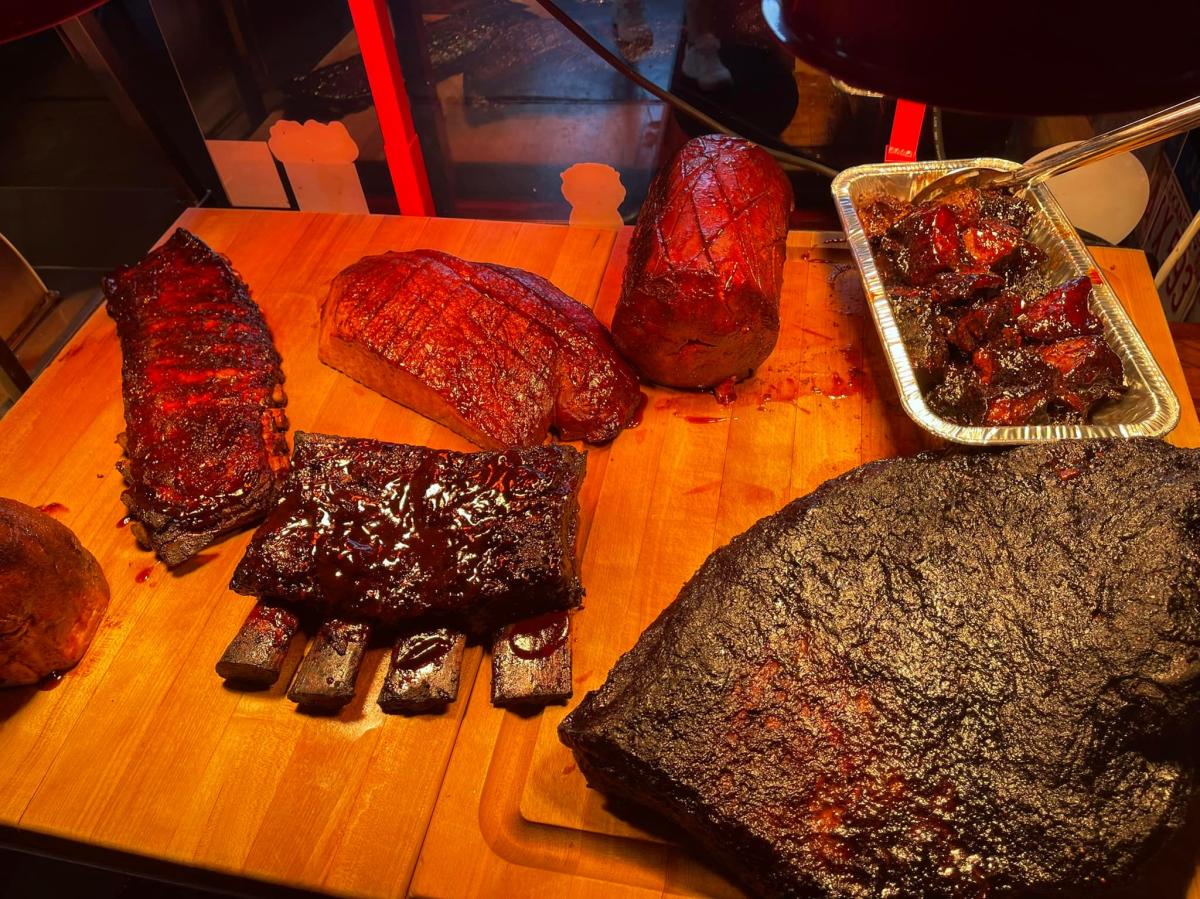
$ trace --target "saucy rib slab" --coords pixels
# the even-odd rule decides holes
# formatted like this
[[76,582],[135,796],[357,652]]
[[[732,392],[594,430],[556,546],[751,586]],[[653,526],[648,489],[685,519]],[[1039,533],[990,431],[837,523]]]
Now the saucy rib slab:
[[1046,443],[1001,453],[885,460],[858,468],[767,517],[712,555],[610,674],[561,724],[560,733],[592,786],[653,808],[688,830],[754,893],[767,896],[871,898],[1091,895],[1132,873],[1182,821],[1193,784],[1193,752],[1200,687],[1200,453],[1149,440]]
[[182,227],[137,264],[120,268],[103,280],[108,313],[115,319],[123,357],[122,382],[126,429],[120,440],[127,456],[118,466],[128,485],[121,497],[134,521],[133,531],[170,566],[188,559],[221,535],[258,520],[272,503],[288,465],[282,370],[267,324],[244,283],[227,261]]
[[721,135],[706,135],[690,140],[655,177],[634,229],[620,299],[611,325],[616,345],[643,377],[656,383],[679,388],[709,388],[730,378],[743,379],[769,356],[777,341],[788,218],[794,204],[788,179],[766,152],[747,141]]
[[471,262],[432,249],[368,256],[336,275],[321,311],[320,359],[383,395],[441,423],[485,449],[532,446],[543,442],[550,428],[562,439],[603,444],[634,423],[644,401],[635,375],[615,349],[610,335],[589,309],[535,274],[504,266]]
[[585,473],[586,455],[561,443],[501,452],[462,453],[379,441],[296,432],[292,469],[279,501],[256,532],[233,577],[232,588],[238,592],[292,603],[325,616],[392,627],[418,619],[431,619],[472,628],[477,632],[535,614],[577,607],[582,596],[575,557],[579,491]]

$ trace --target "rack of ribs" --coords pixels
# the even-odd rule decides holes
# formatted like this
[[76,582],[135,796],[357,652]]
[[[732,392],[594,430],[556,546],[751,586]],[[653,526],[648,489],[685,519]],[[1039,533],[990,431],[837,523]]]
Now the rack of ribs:
[[[457,689],[457,668],[467,632],[479,637],[498,629],[497,642],[515,648],[524,667],[546,672],[536,683],[505,675],[512,666],[502,666],[501,682],[517,686],[498,695],[498,702],[547,701],[570,695],[566,611],[578,605],[583,593],[577,570],[578,493],[585,473],[586,455],[570,446],[555,444],[498,452],[462,453],[378,441],[296,432],[292,469],[278,502],[255,533],[230,585],[235,591],[261,599],[217,669],[230,680],[274,682],[298,622],[291,609],[321,624],[318,636],[292,683],[291,697],[304,706],[337,708],[351,697],[362,650],[374,632],[394,638],[393,658],[381,706],[412,711],[450,701]],[[517,622],[533,620],[524,631]]]
[[636,375],[615,349],[610,335],[588,308],[537,275],[505,266],[471,262],[429,249],[368,256],[336,275],[322,308],[319,353],[321,360],[383,395],[437,421],[487,450],[541,444],[550,429],[563,440],[582,440],[595,444],[606,442],[634,423],[644,401]]
[[1195,780],[1195,740],[1200,704],[1200,453],[1148,439],[1039,444],[1001,453],[892,459],[858,468],[764,519],[712,555],[595,691],[564,720],[559,731],[592,786],[653,808],[690,832],[755,895],[847,899],[879,897],[1096,896],[1130,876],[1183,821]]
[[183,562],[223,534],[259,520],[272,503],[288,466],[282,370],[268,327],[244,283],[227,261],[195,236],[180,227],[165,243],[136,264],[118,269],[102,281],[109,315],[115,320],[123,357],[122,382],[126,429],[118,438],[127,456],[117,465],[128,485],[122,496],[138,540],[171,566]]

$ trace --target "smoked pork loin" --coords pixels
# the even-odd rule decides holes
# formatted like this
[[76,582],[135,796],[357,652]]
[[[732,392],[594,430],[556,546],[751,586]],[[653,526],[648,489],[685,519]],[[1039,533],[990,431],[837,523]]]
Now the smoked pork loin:
[[437,421],[485,449],[524,447],[542,443],[551,428],[562,439],[604,444],[634,422],[644,400],[635,374],[614,348],[611,337],[590,310],[539,276],[515,268],[467,261],[442,252],[424,249],[365,257],[336,276],[322,308],[319,353],[321,360],[383,395]]

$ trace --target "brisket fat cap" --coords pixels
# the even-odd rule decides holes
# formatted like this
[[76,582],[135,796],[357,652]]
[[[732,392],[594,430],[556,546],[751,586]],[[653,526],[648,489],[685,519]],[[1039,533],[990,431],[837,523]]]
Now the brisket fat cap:
[[617,346],[645,379],[681,389],[710,387],[730,378],[744,378],[767,358],[777,342],[788,217],[794,204],[790,184],[778,166],[763,150],[744,140],[719,135],[698,136],[684,145],[652,184],[632,238],[622,288],[612,327]]
[[226,259],[182,227],[138,263],[119,268],[102,281],[108,314],[115,320],[122,353],[122,389],[126,425],[124,445],[128,459],[119,466],[129,486],[121,498],[157,553],[169,566],[183,562],[223,533],[256,521],[273,502],[288,465],[282,369],[268,326],[244,283]]
[[[516,268],[464,260],[442,252],[426,249],[367,256],[336,275],[322,310],[322,330],[338,343],[363,349],[371,361],[367,371],[351,370],[350,375],[370,381],[380,366],[418,381],[426,390],[392,396],[451,427],[486,449],[529,446],[543,442],[548,429],[554,429],[561,439],[603,444],[634,423],[644,402],[635,373],[616,350],[611,337],[589,308],[563,293],[545,278]],[[322,359],[338,368],[338,362],[323,351]],[[379,390],[387,380],[367,384]]]
[[774,896],[878,897],[1093,893],[1100,885],[1126,877],[1181,821],[1193,779],[1187,736],[1196,717],[1200,622],[1200,453],[1146,439],[1032,446],[998,454],[888,460],[854,470],[763,520],[710,557],[675,600],[559,728],[592,786],[650,806],[688,829],[754,892]]
[[373,440],[296,432],[293,467],[279,501],[256,532],[232,579],[234,591],[311,608],[322,615],[392,627],[420,617],[440,620],[481,633],[495,626],[539,614],[578,606],[582,596],[576,561],[578,493],[585,475],[586,454],[566,445],[554,444],[501,452],[463,453]]

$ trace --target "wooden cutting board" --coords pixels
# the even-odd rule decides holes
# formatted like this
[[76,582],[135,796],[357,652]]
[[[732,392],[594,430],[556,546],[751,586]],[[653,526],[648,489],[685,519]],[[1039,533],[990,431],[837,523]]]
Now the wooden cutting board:
[[[100,311],[0,424],[0,495],[66,507],[56,513],[101,560],[114,594],[106,622],[84,662],[54,689],[0,691],[0,825],[217,872],[315,890],[358,895],[615,895],[734,894],[733,888],[637,819],[617,817],[585,784],[553,734],[564,708],[524,717],[491,707],[488,672],[477,648],[467,654],[460,698],[443,716],[385,717],[374,704],[385,664],[381,651],[369,653],[354,702],[335,719],[303,716],[283,697],[284,681],[264,693],[226,690],[212,667],[252,603],[225,587],[249,535],[227,539],[178,572],[168,572],[137,548],[121,519],[114,435],[122,428],[118,350],[111,321]],[[704,396],[652,390],[642,427],[589,454],[581,537],[587,604],[573,625],[576,696],[593,687],[714,547],[813,486],[862,462],[931,445],[901,412],[847,255],[823,247],[821,235],[792,234],[786,275],[783,334],[777,351],[730,408]],[[535,270],[609,319],[617,296],[628,233],[505,223],[193,209],[180,222],[231,258],[264,310],[284,359],[292,427],[469,450],[465,441],[322,366],[316,358],[316,305],[333,273],[367,253],[423,246]],[[1182,375],[1141,254],[1113,250],[1096,256],[1183,398]],[[1176,441],[1200,445],[1200,424],[1187,401]]]

